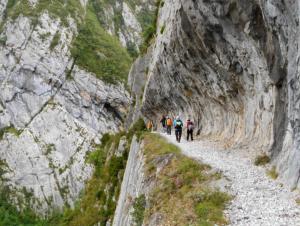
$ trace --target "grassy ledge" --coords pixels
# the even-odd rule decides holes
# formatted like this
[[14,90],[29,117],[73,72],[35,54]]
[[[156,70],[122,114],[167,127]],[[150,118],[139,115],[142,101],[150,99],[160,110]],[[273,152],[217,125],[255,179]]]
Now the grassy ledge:
[[[144,152],[146,159],[146,173],[149,178],[156,177],[156,186],[149,196],[149,208],[145,208],[145,218],[144,222],[148,222],[151,216],[155,213],[159,213],[163,215],[163,225],[225,225],[228,223],[223,214],[226,204],[230,199],[229,195],[213,189],[208,186],[208,183],[216,178],[214,174],[208,174],[210,167],[200,163],[181,154],[177,146],[169,143],[163,138],[158,135],[148,133],[144,135]],[[169,163],[157,174],[157,167],[154,166],[161,159],[169,159]]]

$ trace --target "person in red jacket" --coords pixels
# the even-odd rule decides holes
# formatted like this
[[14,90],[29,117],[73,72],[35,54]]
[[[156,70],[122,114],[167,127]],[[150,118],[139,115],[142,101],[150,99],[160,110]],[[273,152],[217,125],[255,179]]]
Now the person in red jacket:
[[189,137],[191,137],[191,141],[193,141],[193,136],[194,124],[189,118],[187,121],[187,141],[189,141]]

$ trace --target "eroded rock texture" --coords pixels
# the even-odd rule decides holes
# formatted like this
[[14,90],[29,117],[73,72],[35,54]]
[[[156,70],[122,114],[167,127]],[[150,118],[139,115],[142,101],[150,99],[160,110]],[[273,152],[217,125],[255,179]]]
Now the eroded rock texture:
[[299,55],[299,2],[291,0],[244,1],[240,0],[207,1],[203,0],[166,0],[160,10],[158,24],[156,40],[152,47],[150,64],[141,67],[148,72],[148,80],[146,86],[141,110],[144,116],[150,119],[157,120],[162,113],[175,115],[180,114],[185,118],[191,116],[197,125],[198,132],[220,139],[225,145],[244,145],[249,147],[249,151],[269,151],[282,177],[293,187],[299,186],[300,157],[299,106],[300,102]]
[[[68,19],[70,26],[63,26],[59,19],[51,17],[46,11],[35,22],[31,18],[20,15],[14,20],[9,19],[3,26],[3,30],[1,34],[0,55],[0,138],[1,182],[22,193],[26,191],[36,198],[34,204],[41,212],[50,206],[61,207],[65,204],[72,204],[84,187],[85,182],[90,176],[93,168],[85,161],[87,152],[93,150],[93,144],[98,143],[101,135],[107,132],[115,132],[120,130],[130,101],[129,96],[123,85],[112,85],[106,84],[90,73],[81,69],[75,65],[70,53],[71,43],[77,32],[76,22],[72,18]],[[56,37],[58,30],[60,35]]]

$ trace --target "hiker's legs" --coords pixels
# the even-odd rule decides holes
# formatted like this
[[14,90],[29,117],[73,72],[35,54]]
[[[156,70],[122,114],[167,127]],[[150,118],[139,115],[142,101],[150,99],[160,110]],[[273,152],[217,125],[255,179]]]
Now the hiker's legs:
[[180,140],[179,139],[179,130],[176,129],[175,131],[176,141]]
[[164,134],[165,130],[165,126],[166,125],[162,124],[162,131]]
[[187,141],[189,141],[189,137],[191,137],[191,141],[193,141],[193,130],[188,130],[187,133]]
[[171,135],[171,127],[169,126],[167,126],[167,134]]
[[187,129],[187,141],[189,141],[190,133],[189,129],[188,131]]
[[178,137],[179,137],[178,140],[180,143],[182,134],[182,129],[177,132],[179,132]]

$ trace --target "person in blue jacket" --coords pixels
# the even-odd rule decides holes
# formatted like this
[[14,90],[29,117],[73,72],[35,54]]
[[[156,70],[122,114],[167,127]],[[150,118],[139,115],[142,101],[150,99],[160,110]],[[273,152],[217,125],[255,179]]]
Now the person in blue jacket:
[[173,124],[175,129],[176,141],[180,143],[182,134],[183,123],[179,116],[178,117],[177,115],[176,120],[174,120],[174,124]]

